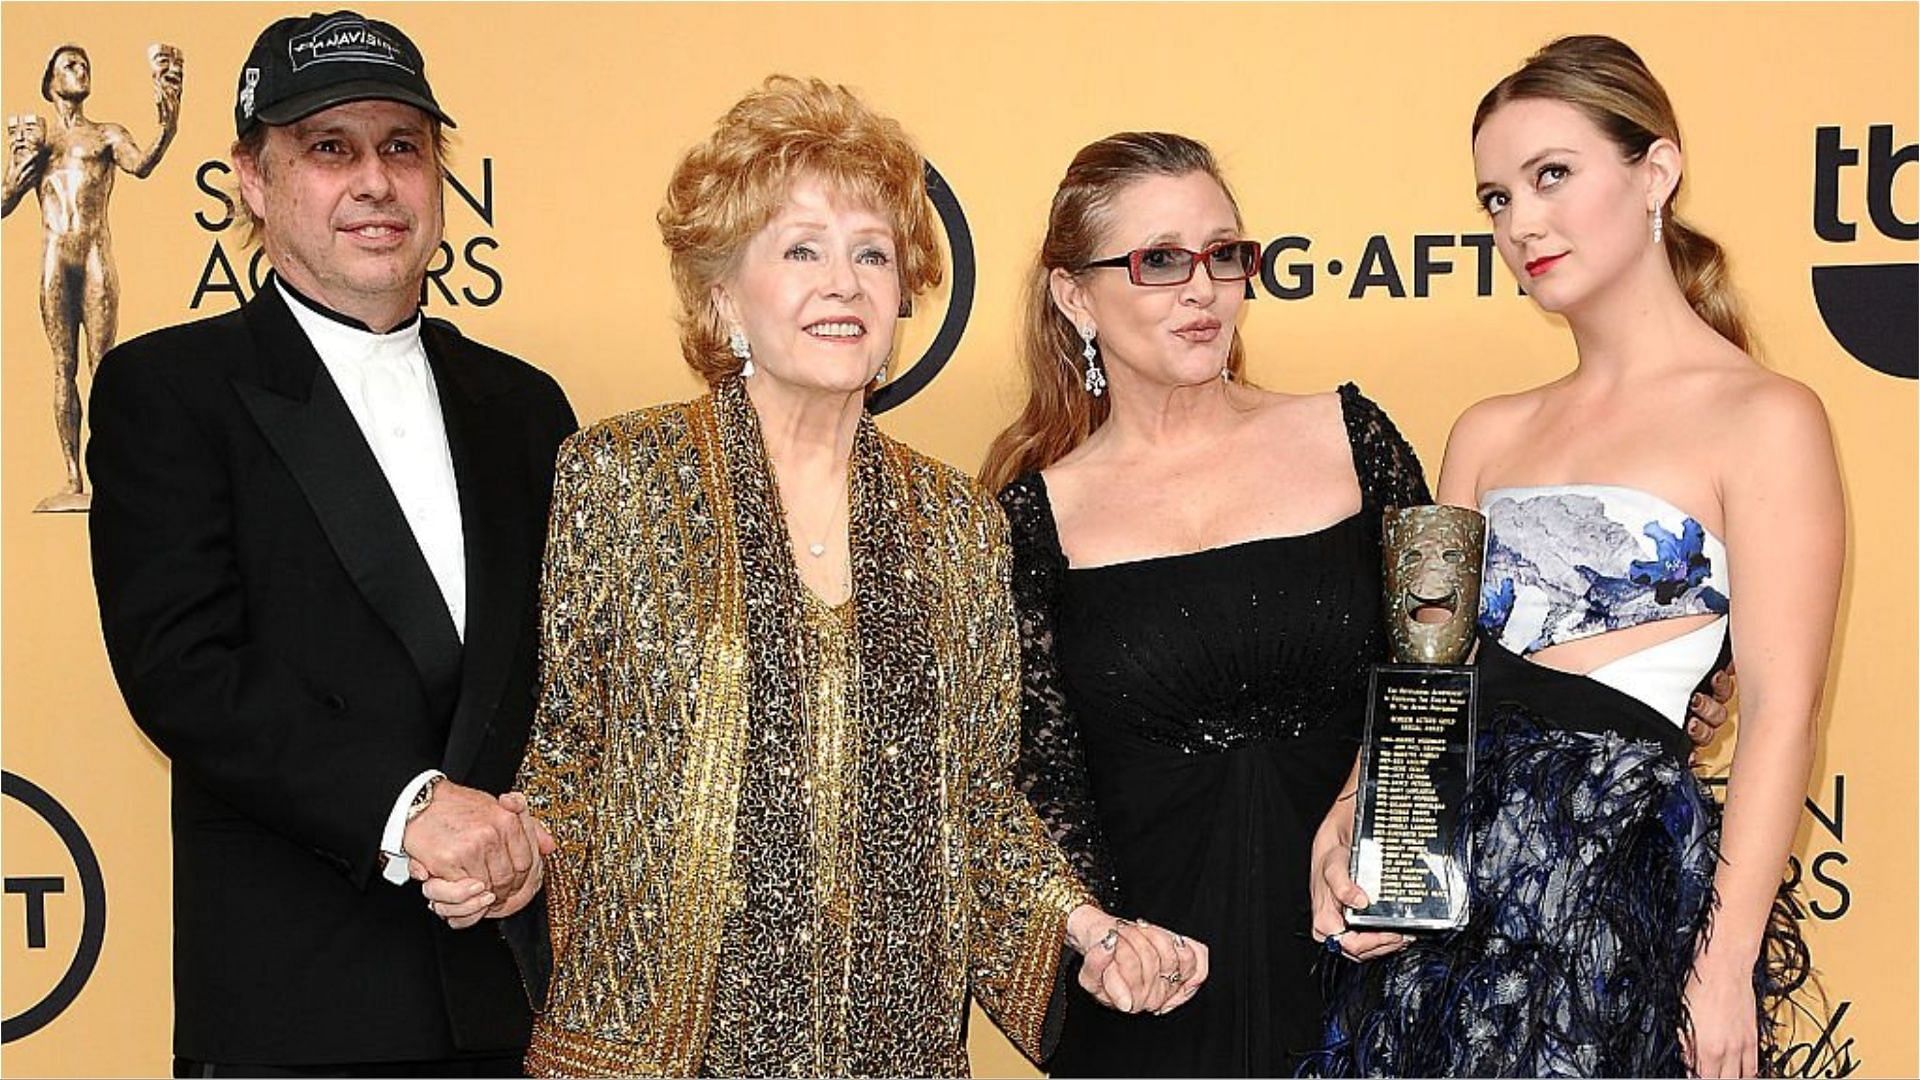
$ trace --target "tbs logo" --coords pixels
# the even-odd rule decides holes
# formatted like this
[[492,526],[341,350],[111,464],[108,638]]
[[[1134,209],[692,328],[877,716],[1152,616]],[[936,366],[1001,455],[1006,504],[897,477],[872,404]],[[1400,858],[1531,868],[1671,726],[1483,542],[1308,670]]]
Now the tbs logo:
[[[1920,263],[1824,264],[1811,269],[1812,288],[1819,313],[1833,338],[1857,360],[1882,373],[1913,380],[1920,365],[1920,332],[1916,326]],[[1895,182],[1900,172],[1920,159],[1920,145],[1910,143],[1896,148],[1892,124],[1875,124],[1866,129],[1864,211],[1873,228],[1887,239],[1910,242],[1920,239],[1920,219],[1901,218],[1894,203]],[[1862,166],[1862,149],[1847,144],[1841,126],[1817,127],[1814,156],[1813,229],[1820,239],[1835,245],[1855,242],[1861,224],[1842,215],[1853,208],[1841,207],[1843,175]]]
[[0,775],[0,789],[8,803],[5,814],[4,918],[0,920],[7,977],[7,1013],[0,1027],[0,1042],[10,1043],[33,1034],[54,1020],[79,996],[99,960],[106,931],[106,894],[100,863],[80,824],[50,793],[10,771]]

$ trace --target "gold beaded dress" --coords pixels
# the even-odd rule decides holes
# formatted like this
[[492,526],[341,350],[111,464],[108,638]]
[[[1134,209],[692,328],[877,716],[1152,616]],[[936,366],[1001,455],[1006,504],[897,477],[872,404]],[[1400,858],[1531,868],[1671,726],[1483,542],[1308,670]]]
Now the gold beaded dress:
[[570,439],[559,455],[543,586],[543,692],[519,784],[560,845],[545,865],[553,974],[525,1061],[529,1075],[966,1075],[965,1006],[971,993],[1027,1055],[1039,1058],[1061,1015],[1052,1008],[1068,911],[1090,899],[1013,783],[1019,678],[1005,521],[991,498],[960,474],[859,422],[851,470],[852,599],[830,609],[800,584],[753,408],[737,379],[692,402],[643,410],[596,424]]

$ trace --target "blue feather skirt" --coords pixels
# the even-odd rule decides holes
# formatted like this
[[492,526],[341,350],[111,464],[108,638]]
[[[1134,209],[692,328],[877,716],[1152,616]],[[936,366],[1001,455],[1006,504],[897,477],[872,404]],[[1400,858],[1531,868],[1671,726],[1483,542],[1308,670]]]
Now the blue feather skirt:
[[[1469,925],[1460,931],[1415,935],[1406,950],[1361,965],[1330,958],[1325,965],[1329,1005],[1326,1045],[1306,1066],[1310,1071],[1339,1076],[1686,1076],[1678,1034],[1687,1023],[1682,996],[1697,944],[1709,928],[1719,844],[1720,807],[1687,767],[1688,743],[1680,729],[1645,704],[1590,679],[1540,668],[1484,640],[1479,652],[1481,720],[1473,781],[1456,834],[1472,848]],[[1776,1056],[1776,1016],[1810,976],[1809,957],[1782,887],[1754,973],[1762,1064]]]

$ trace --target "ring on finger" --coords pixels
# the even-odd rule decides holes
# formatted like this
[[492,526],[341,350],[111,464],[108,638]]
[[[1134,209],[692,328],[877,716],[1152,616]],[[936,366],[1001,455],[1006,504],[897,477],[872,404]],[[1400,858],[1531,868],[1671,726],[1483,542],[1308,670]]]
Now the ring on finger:
[[1185,981],[1186,976],[1177,970],[1172,972],[1161,972],[1157,976],[1171,985],[1177,985]]
[[1175,932],[1172,936],[1173,946],[1177,949],[1184,949],[1188,947],[1188,939],[1183,935]]

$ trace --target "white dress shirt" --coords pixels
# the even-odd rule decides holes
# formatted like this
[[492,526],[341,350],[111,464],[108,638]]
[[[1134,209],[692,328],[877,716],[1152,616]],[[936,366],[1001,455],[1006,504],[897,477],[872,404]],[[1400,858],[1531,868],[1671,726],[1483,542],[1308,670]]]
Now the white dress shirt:
[[[420,335],[421,316],[383,335],[317,309],[317,303],[291,290],[275,276],[274,281],[341,394],[378,463],[439,588],[456,633],[464,643],[465,587],[464,536],[457,486],[437,388]],[[386,855],[383,876],[397,885],[407,882],[410,868],[401,847],[408,808],[422,785],[441,772],[428,769],[404,787],[393,805],[379,847]]]

